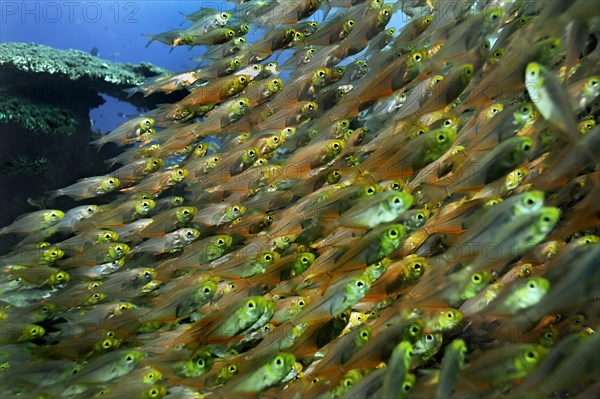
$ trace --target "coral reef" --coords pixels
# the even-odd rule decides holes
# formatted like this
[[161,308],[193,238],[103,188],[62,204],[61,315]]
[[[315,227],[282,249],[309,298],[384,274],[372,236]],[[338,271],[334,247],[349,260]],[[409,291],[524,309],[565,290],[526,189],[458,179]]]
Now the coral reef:
[[75,179],[81,178],[104,167],[103,161],[111,150],[110,146],[99,153],[88,145],[94,133],[90,124],[89,111],[103,104],[105,100],[101,93],[132,104],[141,110],[152,108],[158,103],[180,98],[181,94],[156,96],[150,99],[137,96],[129,98],[123,90],[139,84],[149,77],[163,73],[163,69],[149,63],[133,64],[120,64],[107,61],[78,50],[61,50],[33,43],[12,43],[0,43],[0,136],[2,140],[0,151],[0,224],[5,224],[19,214],[31,210],[27,198],[40,198],[45,192]]

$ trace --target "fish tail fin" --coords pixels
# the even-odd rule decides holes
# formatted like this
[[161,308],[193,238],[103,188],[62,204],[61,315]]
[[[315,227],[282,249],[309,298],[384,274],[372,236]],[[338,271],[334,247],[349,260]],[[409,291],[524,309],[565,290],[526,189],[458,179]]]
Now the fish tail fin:
[[62,189],[58,189],[53,191],[47,192],[48,196],[48,200],[52,200],[63,195],[63,191]]
[[127,98],[133,97],[132,96],[136,93],[139,91],[139,90],[137,86],[134,87],[121,90],[126,93],[127,93]]
[[154,35],[147,34],[143,34],[143,36],[147,38],[149,40],[145,47],[149,47],[150,44],[156,40],[157,40],[156,36]]
[[329,13],[333,8],[329,3],[329,1],[325,1],[321,8],[321,9],[323,13],[323,21],[325,21]]
[[108,143],[107,139],[106,141],[106,135],[105,137],[104,135],[99,138],[91,142],[91,144],[95,146],[97,148],[97,152],[101,152],[100,151],[104,145]]
[[421,191],[420,195],[422,196],[422,200],[426,201],[431,204],[435,204],[443,200],[448,196],[448,189],[444,186],[432,183],[426,183],[421,186]]

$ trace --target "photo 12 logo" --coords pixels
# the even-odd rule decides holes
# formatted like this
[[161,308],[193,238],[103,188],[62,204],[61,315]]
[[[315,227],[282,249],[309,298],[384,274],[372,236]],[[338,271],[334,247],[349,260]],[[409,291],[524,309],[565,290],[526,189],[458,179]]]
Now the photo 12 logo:
[[87,1],[83,2],[75,1],[66,1],[62,2],[48,1],[4,1],[0,3],[1,23],[15,22],[26,23],[66,23],[79,23],[83,22],[88,23],[108,22],[121,23],[139,23],[138,15],[139,11],[139,4],[135,2],[129,2]]

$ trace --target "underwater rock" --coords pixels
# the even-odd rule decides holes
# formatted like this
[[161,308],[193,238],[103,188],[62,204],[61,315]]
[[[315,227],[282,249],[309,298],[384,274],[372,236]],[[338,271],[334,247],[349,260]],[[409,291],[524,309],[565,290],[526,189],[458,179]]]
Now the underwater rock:
[[[101,93],[132,104],[141,110],[153,108],[157,103],[168,102],[182,98],[179,92],[172,96],[158,95],[148,99],[138,95],[128,98],[123,90],[138,85],[149,77],[164,73],[164,69],[148,63],[132,64],[121,64],[107,61],[78,50],[61,50],[37,44],[9,42],[0,44],[0,135],[2,142],[0,155],[0,224],[5,224],[21,213],[32,210],[27,198],[39,198],[46,192],[105,167],[103,161],[112,148],[106,149],[99,153],[88,145],[92,138],[89,114],[92,109],[106,102]],[[43,165],[38,165],[40,160],[44,160]]]

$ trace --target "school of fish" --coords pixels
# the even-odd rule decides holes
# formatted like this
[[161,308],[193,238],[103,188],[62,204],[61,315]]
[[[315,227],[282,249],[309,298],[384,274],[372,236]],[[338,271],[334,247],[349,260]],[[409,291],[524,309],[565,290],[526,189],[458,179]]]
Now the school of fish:
[[[21,241],[0,259],[0,397],[7,398],[475,398],[596,398],[600,393],[600,149],[600,8],[594,1],[492,0],[435,1],[331,0],[239,0],[227,11],[204,8],[185,16],[189,27],[148,36],[151,42],[201,49],[196,70],[158,76],[128,91],[130,95],[182,92],[182,100],[137,115],[90,145],[123,147],[105,171],[50,193],[49,199],[66,196],[81,202],[71,209],[42,209],[21,216],[0,231],[0,237],[15,236]],[[392,15],[403,15],[407,23],[399,29],[388,26]],[[244,36],[250,31],[261,33],[252,44]]]

